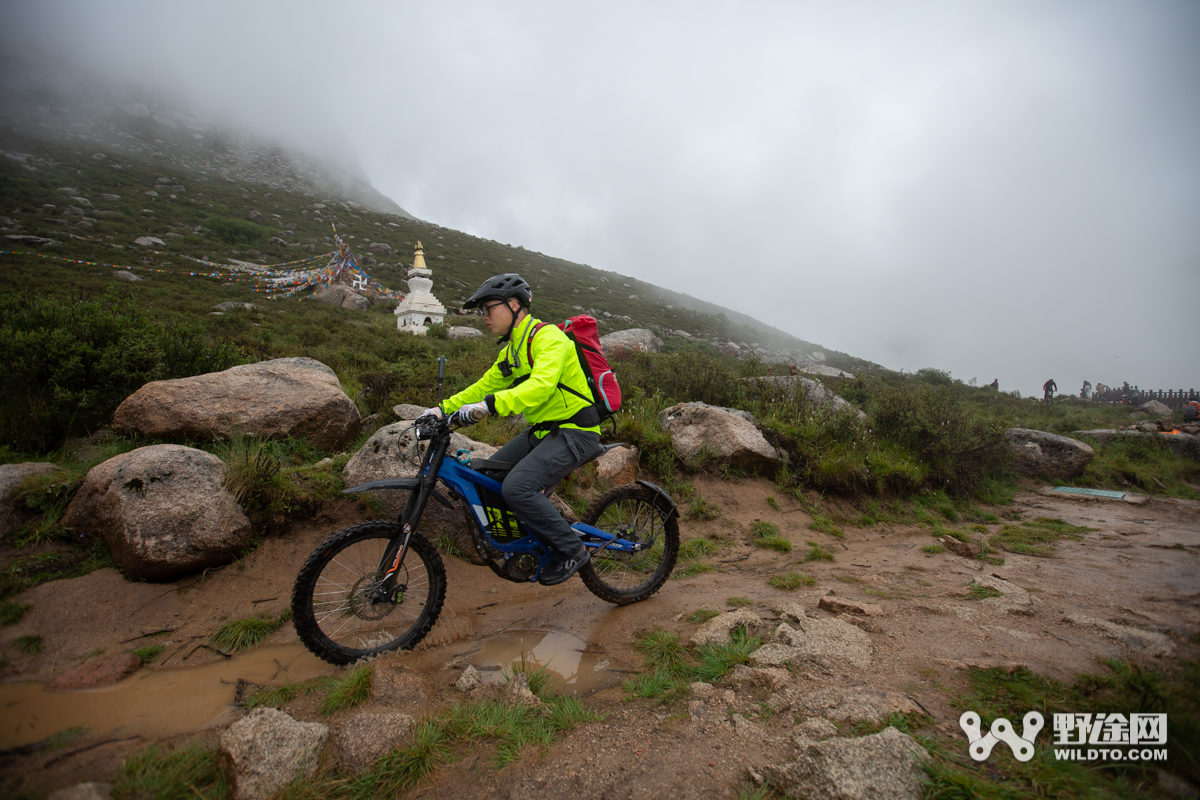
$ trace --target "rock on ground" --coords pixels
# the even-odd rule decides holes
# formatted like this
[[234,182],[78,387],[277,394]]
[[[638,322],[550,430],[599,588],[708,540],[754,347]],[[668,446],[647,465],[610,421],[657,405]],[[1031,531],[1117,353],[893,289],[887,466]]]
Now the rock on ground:
[[1007,445],[1021,471],[1029,475],[1040,475],[1060,479],[1067,479],[1080,475],[1095,456],[1093,448],[1083,442],[1067,437],[1029,429],[1013,428],[1005,431],[1004,436]]
[[877,724],[893,713],[920,714],[920,707],[902,693],[865,687],[855,687],[845,690],[834,688],[813,691],[794,692],[790,698],[793,710],[803,708],[809,712],[831,720],[853,721],[866,720]]
[[356,775],[367,770],[379,758],[408,739],[414,723],[412,716],[397,712],[359,713],[347,720],[333,737],[337,752],[337,763],[344,772]]
[[214,310],[225,312],[235,310],[252,310],[258,307],[254,304],[245,302],[226,301],[213,306]]
[[394,659],[384,656],[373,661],[371,684],[372,695],[376,702],[404,711],[415,718],[419,717],[430,699],[430,691],[422,675],[402,665]]
[[456,681],[455,686],[460,692],[469,692],[483,685],[483,681],[478,670],[473,665],[469,665],[464,669],[460,678]]
[[411,421],[416,419],[426,410],[425,407],[413,404],[399,404],[393,407],[393,412],[399,420],[407,421]]
[[[345,483],[349,487],[376,480],[415,477],[422,457],[409,422],[401,422],[381,427],[348,461],[343,471]],[[470,525],[475,524],[466,517],[465,505],[453,493],[447,498],[454,508],[449,509],[434,500],[428,504],[422,520],[421,531],[432,538],[442,535],[448,537],[455,547],[476,563],[480,563],[474,546]],[[469,450],[473,459],[486,459],[498,449],[454,432],[448,452],[453,453],[460,449]],[[407,491],[397,490],[371,492],[384,508],[386,515],[395,518],[402,510],[408,496]]]
[[915,740],[890,726],[879,733],[859,738],[832,738],[822,742],[804,740],[796,760],[779,765],[763,767],[760,771],[771,785],[781,790],[789,797],[811,800],[877,800],[882,797],[891,800],[919,800],[922,796],[925,772],[920,767],[930,756]]
[[356,293],[348,287],[340,284],[333,284],[312,295],[315,299],[321,302],[352,310],[364,311],[369,309],[370,301],[365,297]]
[[57,464],[43,462],[27,462],[21,463],[0,465],[0,536],[6,536],[19,528],[22,523],[16,505],[22,485],[28,480],[37,476],[53,474],[61,469]]
[[147,279],[128,270],[118,270],[113,273],[114,278],[130,282],[141,282]]
[[163,240],[156,237],[147,236],[143,236],[135,239],[135,244],[147,247],[160,247],[165,246],[165,242]]
[[636,352],[645,352],[656,353],[660,352],[663,345],[662,340],[648,329],[629,329],[608,334],[600,338],[600,343],[607,358],[614,358]]
[[142,666],[141,658],[131,653],[114,653],[90,659],[72,669],[57,676],[49,682],[46,688],[53,691],[72,691],[108,685],[118,682],[133,673]]
[[1141,653],[1155,657],[1163,657],[1171,654],[1175,648],[1174,642],[1164,634],[1077,614],[1065,616],[1064,621],[1073,625],[1096,629],[1106,637]]
[[484,338],[483,332],[476,328],[467,326],[452,326],[448,328],[447,335],[450,340],[458,341]]
[[612,485],[620,485],[632,483],[637,479],[638,469],[638,452],[636,448],[631,446],[620,446],[612,449],[596,460],[598,476],[600,480]]
[[843,599],[835,596],[825,596],[818,603],[819,608],[834,614],[848,614],[867,617],[878,617],[886,615],[884,611],[878,604],[865,603]]
[[872,650],[869,638],[861,629],[840,619],[824,619],[805,618],[796,621],[794,628],[784,622],[780,624],[774,634],[775,641],[765,645],[751,655],[752,666],[781,667],[787,664],[811,664],[820,668],[831,670],[852,666],[863,670],[871,666]]
[[269,708],[254,709],[221,733],[218,743],[218,762],[234,800],[265,800],[298,777],[314,775],[319,763],[319,756],[328,738],[328,727],[322,724],[298,722],[284,712]]
[[664,428],[668,430],[676,453],[685,460],[696,460],[704,457],[729,463],[733,467],[753,469],[772,466],[780,460],[775,448],[769,444],[753,423],[736,414],[699,402],[677,404],[661,412],[659,419]]
[[392,255],[392,247],[386,243],[380,242],[375,242],[368,245],[368,250],[370,253],[387,257]]
[[940,537],[938,542],[947,550],[961,557],[969,559],[977,559],[982,553],[982,547],[976,543],[970,542],[964,542],[952,536]]
[[153,445],[114,457],[91,469],[65,512],[62,522],[65,528],[83,534],[98,534],[103,537],[114,559],[128,577],[141,580],[164,581],[227,562],[243,551],[252,539],[251,524],[232,495],[222,484],[226,468],[222,461],[209,453],[178,445]]
[[703,624],[692,637],[691,642],[696,647],[707,643],[722,644],[729,644],[731,640],[731,634],[734,629],[743,627],[752,629],[761,625],[762,621],[758,614],[749,609],[744,608],[729,612],[725,612]]
[[1140,406],[1141,409],[1156,416],[1163,417],[1168,417],[1172,415],[1172,410],[1164,404],[1156,400],[1150,400]]
[[515,672],[505,686],[503,696],[504,701],[510,705],[536,707],[542,706],[543,702],[530,690],[528,676],[523,672]]
[[342,391],[334,370],[313,359],[299,357],[269,360],[193,377],[147,383],[121,403],[113,417],[113,427],[151,438],[178,438],[209,439],[237,433],[262,437],[285,436],[305,439],[317,449],[335,452],[353,440],[359,431],[360,415],[352,400]]

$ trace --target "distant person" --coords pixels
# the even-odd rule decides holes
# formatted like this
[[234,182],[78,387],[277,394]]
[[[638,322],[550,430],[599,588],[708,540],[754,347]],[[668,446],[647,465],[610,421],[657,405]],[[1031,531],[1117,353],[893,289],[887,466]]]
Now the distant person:
[[998,391],[999,389],[998,379],[994,379],[988,387],[992,389]]
[[1085,380],[1082,385],[1081,391],[1080,395],[1082,399],[1086,401],[1091,399],[1092,386],[1089,381]]
[[1047,380],[1043,386],[1044,394],[1044,402],[1052,402],[1054,393],[1057,391],[1057,386],[1053,378]]

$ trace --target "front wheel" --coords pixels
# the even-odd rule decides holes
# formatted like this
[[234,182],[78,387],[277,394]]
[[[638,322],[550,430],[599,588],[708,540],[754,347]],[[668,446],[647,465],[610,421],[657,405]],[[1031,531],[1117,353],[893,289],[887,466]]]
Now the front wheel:
[[631,542],[643,544],[645,548],[637,552],[623,552],[597,548],[591,550],[591,561],[580,569],[579,574],[588,589],[603,600],[620,605],[638,602],[647,598],[659,589],[669,576],[675,564],[679,546],[677,514],[673,509],[665,511],[660,506],[661,498],[650,489],[634,484],[612,488],[595,501],[584,517],[586,523]]
[[349,664],[363,657],[398,649],[410,649],[425,637],[440,614],[445,595],[446,581],[443,563],[434,546],[419,533],[412,532],[402,566],[396,577],[395,590],[389,597],[378,594],[376,587],[383,575],[379,566],[391,544],[403,540],[401,525],[392,522],[374,521],[351,526],[330,537],[313,552],[299,572],[292,595],[293,620],[299,637],[315,655],[335,665]]

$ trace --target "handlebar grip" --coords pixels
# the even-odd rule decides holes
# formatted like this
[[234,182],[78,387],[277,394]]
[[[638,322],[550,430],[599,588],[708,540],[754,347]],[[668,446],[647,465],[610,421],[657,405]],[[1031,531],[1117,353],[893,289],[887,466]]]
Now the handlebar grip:
[[441,355],[438,359],[438,371],[437,378],[439,383],[444,380],[445,367],[446,361],[446,357]]

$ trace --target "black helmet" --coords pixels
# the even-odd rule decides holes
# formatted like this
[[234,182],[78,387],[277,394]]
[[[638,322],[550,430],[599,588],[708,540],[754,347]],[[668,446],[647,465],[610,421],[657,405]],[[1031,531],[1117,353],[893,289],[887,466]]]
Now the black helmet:
[[489,300],[507,300],[515,296],[523,306],[529,305],[533,297],[528,283],[516,273],[509,273],[494,276],[486,280],[470,297],[464,304],[464,308],[469,309],[478,307],[482,303]]

